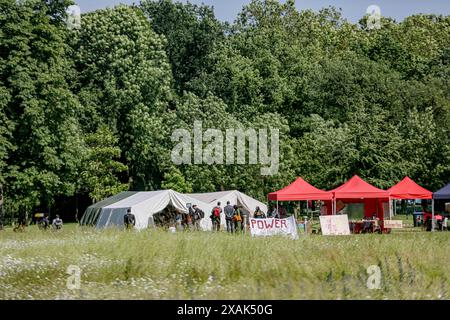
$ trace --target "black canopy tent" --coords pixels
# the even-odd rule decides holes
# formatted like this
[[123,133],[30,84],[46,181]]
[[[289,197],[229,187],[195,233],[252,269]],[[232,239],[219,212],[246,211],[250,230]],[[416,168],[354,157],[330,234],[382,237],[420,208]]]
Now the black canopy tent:
[[433,194],[432,199],[433,197],[432,208],[432,212],[433,230],[434,230],[434,205],[435,200],[441,201],[442,200],[449,200],[450,202],[450,183],[447,184],[447,185],[435,192]]

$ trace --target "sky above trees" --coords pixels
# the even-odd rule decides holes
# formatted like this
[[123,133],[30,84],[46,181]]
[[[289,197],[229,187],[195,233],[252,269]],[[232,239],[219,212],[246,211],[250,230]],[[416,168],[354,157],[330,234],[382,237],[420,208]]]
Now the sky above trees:
[[[359,21],[364,15],[368,6],[373,5],[380,6],[382,16],[391,17],[398,21],[402,21],[406,17],[415,14],[423,13],[426,14],[441,14],[446,15],[450,14],[450,1],[440,0],[358,0],[296,0],[296,6],[299,10],[310,9],[317,11],[324,7],[333,6],[342,9],[343,17],[354,23]],[[216,17],[220,20],[224,21],[233,22],[238,12],[242,9],[243,5],[248,4],[251,0],[190,0],[191,3],[199,5],[203,3],[209,6],[213,6]],[[107,7],[112,7],[115,5],[122,3],[126,4],[139,3],[139,0],[98,0],[94,1],[88,0],[78,0],[74,1],[80,6],[82,12],[86,12]],[[282,0],[281,3],[286,2]],[[186,1],[180,1],[185,3]]]

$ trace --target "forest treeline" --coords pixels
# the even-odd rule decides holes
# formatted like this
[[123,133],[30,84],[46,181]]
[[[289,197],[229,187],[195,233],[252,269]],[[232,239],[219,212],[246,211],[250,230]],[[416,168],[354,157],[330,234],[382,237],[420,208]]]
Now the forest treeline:
[[[328,189],[335,187],[356,173],[380,188],[388,188],[407,175],[425,187],[434,191],[450,181],[450,16],[432,15],[413,15],[400,22],[382,17],[380,30],[367,28],[367,17],[362,17],[358,24],[347,22],[336,8],[328,7],[318,12],[296,9],[294,1],[254,0],[242,8],[233,23],[223,23],[216,18],[211,7],[163,0],[155,1],[145,0],[133,6],[122,5],[83,14],[80,28],[67,28],[65,11],[72,1],[32,0],[0,0],[0,182],[3,186],[6,215],[25,207],[28,212],[55,206],[58,199],[85,195],[95,202],[123,190],[152,190],[169,187],[182,192],[198,192],[237,189],[264,201],[268,192],[281,188],[300,176],[319,188]],[[192,128],[194,120],[201,120],[204,128],[276,128],[280,130],[280,167],[277,175],[261,176],[260,165],[174,165],[171,159],[171,135],[175,128]]]

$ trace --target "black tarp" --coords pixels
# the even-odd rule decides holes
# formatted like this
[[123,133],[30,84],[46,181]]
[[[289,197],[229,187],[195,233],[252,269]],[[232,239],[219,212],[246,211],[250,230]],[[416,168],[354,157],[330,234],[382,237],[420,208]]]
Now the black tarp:
[[433,193],[433,199],[440,200],[450,200],[450,183],[447,184],[447,185],[437,191]]

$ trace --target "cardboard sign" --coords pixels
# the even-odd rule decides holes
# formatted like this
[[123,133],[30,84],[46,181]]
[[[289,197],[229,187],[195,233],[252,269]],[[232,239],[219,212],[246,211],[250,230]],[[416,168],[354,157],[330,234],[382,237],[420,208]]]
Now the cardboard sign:
[[320,223],[323,236],[324,235],[350,235],[350,231],[349,227],[348,216],[346,215],[328,215],[324,216],[320,216]]
[[263,219],[249,218],[250,227],[250,231],[252,236],[270,236],[282,234],[283,235],[290,235],[292,239],[297,239],[298,237],[296,222],[294,216],[284,219],[269,218]]
[[403,225],[402,220],[384,220],[384,228],[395,229],[399,229],[403,228]]

